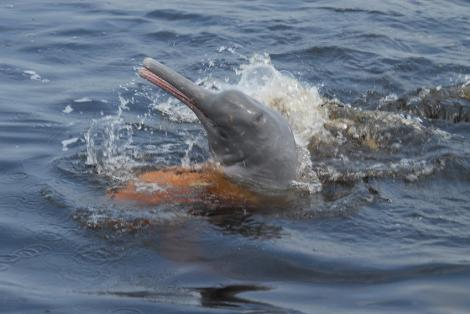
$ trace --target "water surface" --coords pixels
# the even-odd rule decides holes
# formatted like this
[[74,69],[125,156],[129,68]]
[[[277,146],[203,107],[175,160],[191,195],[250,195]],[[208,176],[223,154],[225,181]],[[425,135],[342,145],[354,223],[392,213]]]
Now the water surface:
[[[418,312],[435,313],[466,312],[470,307],[468,282],[470,278],[470,4],[466,1],[383,1],[369,4],[362,1],[195,1],[23,1],[0,3],[0,311],[15,313],[152,313],[156,312],[233,313],[305,313],[320,312],[375,313]],[[210,89],[238,88],[285,114],[294,129],[304,165],[296,187],[299,201],[287,208],[209,210],[195,206],[141,206],[114,202],[106,193],[132,178],[139,169],[194,164],[210,158],[203,129],[188,109],[135,75],[145,56],[154,57]]]

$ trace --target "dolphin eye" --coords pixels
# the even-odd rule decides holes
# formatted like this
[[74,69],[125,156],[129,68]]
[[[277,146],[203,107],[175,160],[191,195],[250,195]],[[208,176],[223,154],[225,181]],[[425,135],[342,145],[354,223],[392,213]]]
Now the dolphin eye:
[[257,122],[261,122],[264,116],[262,112],[258,113],[257,113],[254,118],[254,121]]
[[223,129],[219,129],[219,134],[223,139],[227,139],[228,137],[228,136],[227,132]]

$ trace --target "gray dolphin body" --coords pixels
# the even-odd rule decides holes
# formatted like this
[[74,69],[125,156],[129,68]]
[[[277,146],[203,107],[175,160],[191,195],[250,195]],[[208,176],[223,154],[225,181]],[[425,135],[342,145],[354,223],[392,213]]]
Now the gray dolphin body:
[[138,72],[142,77],[162,88],[188,106],[196,115],[207,132],[209,148],[214,160],[222,166],[226,175],[239,181],[256,187],[272,189],[284,189],[296,178],[298,165],[296,143],[291,129],[287,121],[277,112],[239,91],[235,90],[229,90],[218,93],[211,92],[195,84],[166,66],[150,58],[145,58],[144,67]]

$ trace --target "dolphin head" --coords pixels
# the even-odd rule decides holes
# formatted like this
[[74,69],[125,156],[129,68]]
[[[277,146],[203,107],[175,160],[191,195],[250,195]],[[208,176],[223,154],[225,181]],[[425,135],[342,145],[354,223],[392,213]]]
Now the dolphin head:
[[142,77],[162,88],[177,98],[189,107],[196,115],[207,132],[209,147],[214,161],[220,164],[227,175],[241,182],[264,188],[285,188],[297,176],[297,151],[293,134],[288,123],[280,114],[238,90],[229,90],[218,93],[211,92],[199,86],[162,64],[150,58],[145,58],[144,67],[138,72]]

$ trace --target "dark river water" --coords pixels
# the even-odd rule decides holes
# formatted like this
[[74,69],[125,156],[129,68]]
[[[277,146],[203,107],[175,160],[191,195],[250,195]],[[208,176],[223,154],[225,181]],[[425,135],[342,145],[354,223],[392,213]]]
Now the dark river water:
[[[214,1],[1,0],[0,5],[0,312],[11,313],[370,313],[462,313],[470,311],[470,4],[467,0],[339,1]],[[136,75],[136,71],[146,56],[153,57],[210,89],[240,89],[284,114],[294,130],[302,162],[298,181],[294,185],[295,200],[286,206],[266,206],[254,210],[240,207],[224,208],[163,204],[156,206],[119,202],[109,197],[109,191],[123,185],[140,170],[200,163],[210,158],[203,128],[187,108]]]

